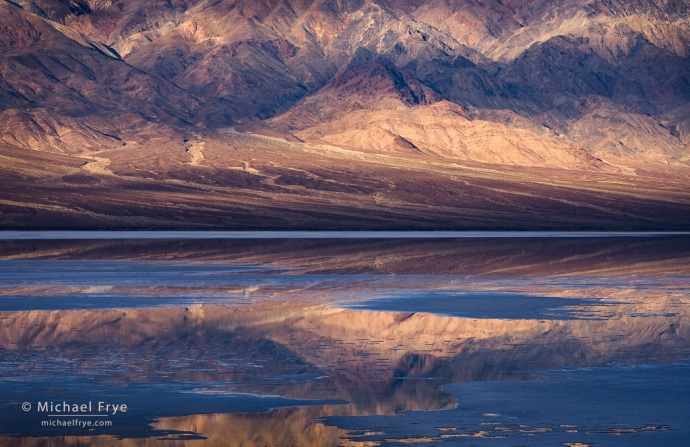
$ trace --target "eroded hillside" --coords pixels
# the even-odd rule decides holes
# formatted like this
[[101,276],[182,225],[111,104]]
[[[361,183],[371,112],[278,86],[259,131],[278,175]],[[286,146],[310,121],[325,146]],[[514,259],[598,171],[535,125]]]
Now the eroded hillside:
[[[1,184],[12,192],[3,199],[2,224],[5,228],[67,226],[130,228],[147,227],[314,227],[381,228],[471,228],[498,228],[507,215],[513,228],[686,228],[688,191],[682,186],[690,158],[690,8],[681,1],[493,0],[359,0],[85,1],[41,0],[0,3],[0,99]],[[469,194],[457,171],[490,172],[491,188]],[[568,185],[567,193],[545,190],[535,195],[530,182],[553,186],[553,177]],[[423,200],[411,199],[399,186],[411,180]],[[593,178],[621,186],[620,193],[593,186]],[[356,211],[371,200],[371,213]]]

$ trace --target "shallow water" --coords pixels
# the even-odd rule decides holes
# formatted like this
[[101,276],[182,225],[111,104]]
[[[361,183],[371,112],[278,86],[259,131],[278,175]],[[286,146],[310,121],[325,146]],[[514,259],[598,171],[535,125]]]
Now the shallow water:
[[[0,240],[0,445],[241,445],[245,446],[510,445],[687,445],[690,423],[685,416],[690,395],[690,236],[560,237],[517,238],[295,239],[138,239]],[[99,405],[127,405],[127,411],[97,411]]]

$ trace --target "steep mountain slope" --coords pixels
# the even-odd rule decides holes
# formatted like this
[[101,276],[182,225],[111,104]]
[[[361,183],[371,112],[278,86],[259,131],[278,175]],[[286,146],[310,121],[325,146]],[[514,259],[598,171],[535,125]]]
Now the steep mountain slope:
[[[307,98],[288,112],[267,122],[275,135],[287,131],[300,140],[315,143],[327,143],[335,146],[366,150],[430,155],[448,159],[528,166],[553,167],[582,170],[611,168],[593,157],[580,147],[557,140],[554,136],[472,118],[467,110],[456,104],[446,101],[407,72],[399,70],[387,59],[377,59],[353,68],[341,74],[317,93]],[[249,131],[253,126],[244,126]]]
[[72,153],[123,146],[126,136],[147,129],[149,124],[155,122],[181,126],[191,118],[191,111],[200,104],[194,97],[168,81],[150,75],[123,62],[114,50],[58,23],[41,18],[5,1],[0,4],[0,26],[4,31],[0,38],[0,82],[3,100],[0,106],[0,141],[12,146]]
[[286,116],[281,117],[280,121],[285,122],[295,121],[295,126],[307,124],[315,125],[325,121],[338,119],[354,111],[361,110],[387,110],[411,107],[417,105],[431,104],[441,101],[442,97],[421,82],[408,72],[399,69],[389,60],[381,58],[355,66],[338,76],[312,96],[305,98],[298,107],[293,108]]
[[[331,221],[348,228],[484,228],[504,228],[501,215],[517,228],[678,228],[687,218],[686,181],[690,158],[690,9],[685,1],[643,0],[193,0],[0,0],[0,144],[2,187],[19,191],[1,201],[3,226],[22,227],[41,209],[41,226],[90,225],[118,228],[264,227],[279,226],[314,228]],[[485,185],[477,191],[465,174],[480,171]],[[588,185],[593,180],[626,185],[614,191]]]
[[[690,12],[686,3],[643,0],[633,2],[578,0],[559,1],[533,0],[496,1],[492,0],[410,0],[406,1],[370,0],[291,0],[253,1],[245,0],[164,2],[150,0],[139,2],[116,1],[70,17],[69,26],[116,49],[128,63],[171,81],[201,99],[204,104],[192,121],[214,128],[258,118],[265,119],[283,113],[351,67],[382,57],[405,69],[445,99],[470,108],[511,111],[522,117],[523,130],[546,126],[598,157],[607,156],[614,163],[629,162],[629,156],[644,162],[685,163],[688,149],[675,130],[690,118],[682,107],[690,102],[690,32],[687,22]],[[632,120],[655,123],[641,128],[627,127],[626,158],[620,160],[608,142],[622,127],[614,120],[591,119],[579,103],[603,101],[627,114],[640,115]]]

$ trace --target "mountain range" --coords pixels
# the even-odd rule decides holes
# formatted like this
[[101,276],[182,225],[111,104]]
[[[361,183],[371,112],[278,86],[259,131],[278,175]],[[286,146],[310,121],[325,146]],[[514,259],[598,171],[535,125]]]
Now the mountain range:
[[527,229],[688,229],[690,213],[687,180],[690,161],[690,4],[680,0],[143,0],[0,0],[0,182],[6,192],[0,202],[0,228],[62,228]]

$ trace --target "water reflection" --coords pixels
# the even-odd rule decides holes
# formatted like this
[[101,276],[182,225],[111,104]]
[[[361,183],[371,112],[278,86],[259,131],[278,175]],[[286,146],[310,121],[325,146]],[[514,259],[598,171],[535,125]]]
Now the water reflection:
[[[42,400],[57,400],[78,395],[80,391],[69,392],[70,382],[89,380],[95,401],[104,394],[122,395],[102,384],[145,383],[137,395],[127,395],[130,408],[147,407],[148,415],[120,435],[140,434],[153,419],[172,416],[176,413],[156,405],[143,405],[139,398],[156,399],[164,408],[166,400],[183,401],[181,393],[193,394],[197,409],[210,414],[223,411],[249,412],[253,403],[236,398],[240,395],[280,396],[293,399],[340,400],[349,402],[308,410],[317,417],[340,415],[394,415],[402,412],[445,409],[456,406],[455,396],[442,388],[449,383],[495,380],[532,380],[535,371],[619,363],[675,363],[687,358],[690,335],[687,312],[671,317],[622,317],[612,320],[558,321],[515,320],[471,320],[426,314],[356,311],[294,303],[273,303],[243,308],[215,307],[96,311],[77,311],[4,313],[0,344],[3,349],[3,396],[15,396],[21,401],[16,382],[31,383],[32,394],[42,388]],[[7,408],[3,420],[16,429],[38,421]],[[162,420],[155,427],[207,435],[197,430],[182,429],[190,419],[180,418]],[[269,404],[279,406],[301,404],[276,401]],[[165,382],[165,389],[150,390]],[[48,385],[41,385],[46,378],[52,379]]]
[[[151,245],[144,246],[149,267],[141,269],[140,260],[111,262],[120,256],[112,252],[98,263],[46,260],[6,261],[0,291],[0,445],[124,445],[361,446],[438,443],[492,445],[581,443],[676,444],[690,433],[690,427],[677,417],[690,393],[690,299],[685,241],[650,250],[645,240],[638,247],[603,248],[622,257],[599,256],[604,275],[593,276],[576,257],[595,258],[573,245],[565,258],[546,253],[544,264],[524,265],[534,253],[522,253],[518,243],[510,262],[496,254],[478,254],[488,260],[475,275],[384,275],[380,271],[350,274],[356,259],[370,259],[381,247],[348,246],[339,273],[332,252],[319,268],[312,254],[295,251],[283,269],[244,268],[198,258],[205,248],[198,248],[192,263],[150,261]],[[113,426],[90,429],[43,427],[44,414],[21,411],[22,402],[105,401],[125,402],[131,411],[110,417]],[[399,272],[408,268],[408,255],[418,249],[408,244],[400,247],[401,258],[385,265]],[[545,275],[497,275],[492,265],[503,272],[545,269]],[[24,251],[23,257],[40,258],[52,249]],[[588,405],[600,408],[596,423],[586,417]],[[60,304],[45,311],[35,303],[43,298]],[[473,263],[456,253],[459,269],[470,269]],[[560,396],[568,396],[575,412],[563,411]],[[68,306],[60,298],[90,302],[91,306]],[[455,248],[465,256],[471,244],[467,240]],[[482,301],[495,312],[482,319]],[[633,410],[642,401],[651,411]],[[28,310],[12,309],[11,300]],[[92,256],[92,244],[81,254]],[[241,250],[231,256],[245,260]],[[668,260],[658,259],[667,248]]]
[[687,274],[690,266],[690,236],[651,236],[647,237],[579,238],[535,238],[501,239],[487,238],[465,239],[283,239],[119,240],[0,240],[0,260],[50,259],[71,260],[186,260],[220,261],[242,266],[273,265],[281,268],[298,267],[305,273],[337,273],[459,275],[491,275],[507,277],[561,275],[594,275]]

